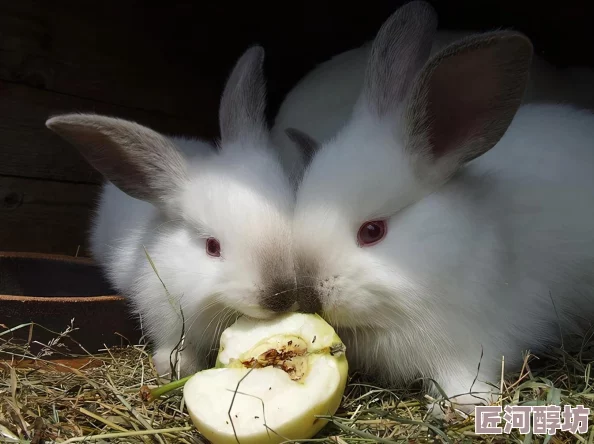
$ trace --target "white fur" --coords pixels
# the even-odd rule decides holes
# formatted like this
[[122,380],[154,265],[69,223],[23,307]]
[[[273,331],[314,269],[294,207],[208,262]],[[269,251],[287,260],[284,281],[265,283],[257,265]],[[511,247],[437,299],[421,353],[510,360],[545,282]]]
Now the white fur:
[[[295,273],[290,244],[295,185],[287,175],[285,157],[270,143],[268,129],[264,123],[265,85],[263,70],[264,50],[258,46],[248,49],[238,60],[223,92],[219,113],[221,139],[217,149],[204,141],[166,137],[133,122],[93,115],[66,115],[49,119],[47,126],[75,145],[110,181],[104,186],[91,232],[92,254],[105,271],[114,287],[129,299],[155,349],[155,363],[160,374],[168,373],[172,355],[185,332],[181,356],[181,374],[187,375],[205,367],[216,353],[220,332],[240,314],[265,319],[273,315],[275,297],[295,289]],[[214,238],[220,242],[220,257],[207,254],[207,238]]]
[[[445,186],[420,181],[413,159],[404,148],[410,129],[400,107],[406,104],[393,103],[398,109],[380,118],[360,100],[367,57],[361,49],[343,54],[310,73],[286,98],[272,132],[282,144],[280,133],[292,126],[323,142],[308,167],[298,190],[293,225],[293,247],[299,285],[308,285],[321,298],[323,316],[334,325],[347,344],[347,355],[353,368],[368,372],[392,385],[407,384],[418,378],[433,378],[450,397],[457,397],[459,402],[474,402],[474,396],[458,396],[472,391],[488,402],[498,386],[501,360],[504,356],[508,371],[521,362],[523,350],[538,351],[559,341],[559,335],[583,332],[594,320],[594,114],[565,105],[527,104],[520,108],[503,138],[490,150],[466,165]],[[359,247],[356,233],[365,221],[387,219],[387,236],[375,246]],[[422,21],[404,17],[411,35],[398,37],[394,46],[422,33]]]
[[[295,213],[294,242],[297,253],[320,261],[323,269],[316,284],[324,294],[324,314],[349,341],[349,358],[355,366],[377,373],[392,383],[408,382],[416,376],[434,377],[450,397],[469,392],[483,351],[480,380],[496,384],[502,356],[511,367],[521,361],[523,349],[537,349],[558,339],[559,329],[567,334],[578,326],[577,317],[583,325],[593,321],[594,312],[594,115],[563,106],[527,105],[520,110],[507,133],[493,149],[467,166],[456,178],[436,192],[407,207],[416,197],[423,195],[387,126],[369,121],[346,127],[336,138],[324,145],[307,171],[299,191]],[[387,237],[378,245],[360,249],[355,240],[360,223],[389,214]],[[474,390],[486,390],[485,384],[476,382]]]
[[[194,153],[188,157],[189,183],[180,197],[182,212],[177,219],[167,219],[152,204],[132,198],[109,183],[105,185],[94,222],[91,238],[93,256],[106,271],[112,283],[131,300],[157,350],[155,360],[160,371],[164,373],[169,369],[170,354],[180,339],[182,326],[179,310],[183,309],[186,327],[185,350],[182,355],[182,372],[186,374],[206,366],[208,353],[217,346],[217,338],[223,325],[237,312],[265,318],[271,314],[260,307],[257,299],[261,284],[261,248],[273,244],[280,252],[290,235],[290,223],[293,201],[293,191],[274,151],[257,145],[238,150],[225,146],[220,153],[213,153],[212,147],[203,142],[173,139],[181,150]],[[221,243],[221,258],[212,258],[205,253],[205,238],[215,236]],[[145,247],[168,291],[169,297],[147,259]]]

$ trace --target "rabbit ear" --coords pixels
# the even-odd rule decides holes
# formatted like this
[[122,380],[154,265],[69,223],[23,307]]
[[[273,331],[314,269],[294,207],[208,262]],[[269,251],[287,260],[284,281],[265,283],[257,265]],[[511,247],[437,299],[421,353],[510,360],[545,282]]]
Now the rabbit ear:
[[289,138],[299,149],[302,153],[307,163],[312,159],[316,151],[319,149],[320,145],[315,139],[304,132],[295,128],[285,128],[285,133]]
[[231,143],[246,137],[257,137],[266,131],[265,111],[266,101],[266,91],[263,71],[264,49],[258,45],[246,50],[236,63],[228,79],[220,102],[219,117],[222,144]]
[[162,201],[179,189],[187,178],[185,160],[179,151],[167,138],[156,132],[133,122],[99,115],[85,114],[67,114],[50,118],[46,123],[47,127],[75,146],[93,167],[124,192],[135,198],[155,203]]
[[435,11],[429,3],[423,1],[415,0],[401,7],[389,17],[380,29],[372,44],[365,75],[365,79],[362,98],[372,113],[378,117],[382,117],[396,110],[405,97],[416,75],[428,58],[437,26],[437,16]]
[[492,148],[505,133],[520,105],[527,85],[532,58],[533,48],[529,39],[520,33],[505,31],[497,31],[458,41],[435,55],[425,66],[419,76],[409,98],[406,111],[407,142],[406,149],[433,163],[446,157],[449,171],[443,171],[438,175],[451,174],[463,164],[481,155]]

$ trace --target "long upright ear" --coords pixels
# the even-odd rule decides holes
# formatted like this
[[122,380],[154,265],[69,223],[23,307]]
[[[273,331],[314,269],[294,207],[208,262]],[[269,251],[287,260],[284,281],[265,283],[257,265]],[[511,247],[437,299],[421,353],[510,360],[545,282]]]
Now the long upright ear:
[[219,120],[222,144],[231,143],[246,137],[256,137],[264,133],[267,128],[265,118],[266,94],[265,80],[263,72],[264,50],[261,46],[253,46],[244,52],[235,65],[228,79],[221,99],[219,113]]
[[124,192],[135,198],[155,203],[161,202],[180,188],[187,178],[185,161],[182,155],[170,141],[159,133],[133,122],[99,115],[87,114],[68,114],[51,117],[46,123],[47,127],[75,146],[93,167]]
[[383,24],[371,45],[371,50],[366,69],[365,78],[361,99],[375,116],[381,118],[395,111],[404,99],[416,75],[428,58],[437,28],[437,14],[429,3],[418,0],[414,0],[397,9]]
[[424,67],[411,92],[405,113],[407,133],[406,149],[424,160],[424,165],[434,169],[425,172],[445,179],[456,171],[460,166],[490,150],[506,132],[521,103],[528,81],[533,52],[533,47],[529,39],[520,33],[508,31],[497,31],[467,38],[456,42],[435,55]]

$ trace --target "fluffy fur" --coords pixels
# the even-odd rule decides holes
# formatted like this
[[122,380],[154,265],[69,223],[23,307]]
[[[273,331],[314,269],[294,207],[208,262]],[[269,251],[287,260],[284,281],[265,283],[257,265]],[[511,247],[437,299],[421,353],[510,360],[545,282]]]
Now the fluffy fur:
[[[430,35],[432,13],[427,4],[415,1],[400,9],[384,26],[373,44],[376,50],[364,70],[365,76],[387,73],[372,88],[361,89],[353,112],[341,110],[339,117],[349,116],[336,136],[329,134],[309,164],[297,194],[293,231],[298,283],[318,296],[324,314],[347,343],[351,365],[395,385],[408,383],[418,377],[435,379],[451,398],[471,391],[488,401],[499,376],[503,355],[508,369],[521,362],[523,349],[538,350],[559,340],[559,333],[583,332],[594,320],[594,149],[594,114],[563,105],[525,105],[517,111],[527,80],[531,51],[528,41],[519,34],[502,32],[464,40],[435,53],[414,80],[390,78],[391,63],[416,65],[423,56],[410,50],[409,42]],[[383,219],[387,222],[387,236],[375,246],[359,247],[356,234],[363,222]],[[319,136],[321,127],[310,121],[289,122],[281,119],[283,124]],[[458,403],[477,402],[473,396],[459,396]],[[419,120],[419,114],[427,113],[432,118]],[[403,87],[407,93],[404,100],[398,95]],[[389,107],[377,111],[389,99]],[[401,82],[397,89],[389,82]]]
[[[489,388],[480,381],[497,383],[502,356],[510,369],[521,360],[523,349],[537,350],[558,339],[559,329],[568,333],[594,319],[594,235],[591,225],[594,215],[594,154],[590,134],[594,119],[588,112],[545,105],[527,105],[519,111],[510,129],[495,148],[475,161],[440,190],[415,200],[426,192],[418,189],[406,159],[385,125],[361,124],[345,129],[335,140],[323,146],[310,167],[298,194],[293,241],[301,259],[300,285],[312,286],[321,296],[324,315],[348,341],[350,362],[394,385],[409,382],[416,377],[433,377],[450,396],[469,392],[481,361],[481,375],[473,390],[483,392]],[[361,222],[388,217],[388,234],[381,244],[367,248],[359,248],[355,239]],[[303,277],[313,272],[313,279]]]
[[[103,268],[116,289],[129,298],[156,350],[154,360],[160,374],[169,373],[172,353],[180,341],[184,321],[186,334],[181,355],[181,374],[186,375],[205,367],[216,348],[220,331],[240,313],[259,318],[270,317],[275,313],[261,304],[263,299],[269,300],[276,294],[295,289],[295,279],[290,246],[291,219],[294,201],[294,184],[290,183],[277,151],[270,144],[264,122],[264,79],[262,73],[263,49],[255,47],[247,51],[237,63],[224,91],[220,109],[221,143],[218,149],[203,141],[166,137],[134,123],[96,115],[70,115],[54,117],[48,121],[48,127],[74,144],[109,181],[104,187],[93,223],[91,242],[93,256]],[[206,242],[211,236],[221,242],[220,258],[207,255]],[[147,258],[147,252],[156,267],[157,275]]]

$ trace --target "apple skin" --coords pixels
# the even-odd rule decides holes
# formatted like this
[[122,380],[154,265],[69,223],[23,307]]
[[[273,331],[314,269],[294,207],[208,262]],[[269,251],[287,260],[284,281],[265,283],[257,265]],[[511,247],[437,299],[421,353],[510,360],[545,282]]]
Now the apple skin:
[[[348,376],[348,363],[345,351],[332,355],[328,350],[330,346],[343,343],[333,328],[317,315],[292,313],[271,321],[243,321],[243,329],[249,328],[251,322],[258,325],[269,325],[276,336],[300,336],[297,326],[307,323],[308,329],[305,335],[309,346],[307,351],[314,352],[308,360],[311,369],[298,381],[291,380],[283,370],[269,366],[255,369],[246,368],[241,362],[260,343],[254,344],[247,350],[238,349],[234,355],[221,358],[231,338],[223,333],[215,367],[198,373],[187,382],[184,388],[187,410],[196,428],[213,444],[237,444],[238,437],[240,444],[282,443],[288,439],[295,440],[312,438],[327,424],[327,420],[316,418],[316,415],[332,415],[338,410],[345,390]],[[245,391],[255,396],[266,397],[269,386],[278,381],[279,387],[293,388],[292,396],[316,403],[301,411],[293,417],[277,421],[273,413],[272,422],[268,417],[268,423],[275,432],[266,430],[263,426],[253,433],[233,435],[227,424],[223,429],[195,413],[205,406],[205,402],[218,402],[216,396],[209,401],[206,400],[208,395],[212,395],[212,389],[224,380],[226,386],[235,388],[240,379],[251,371],[259,373],[248,377],[242,382],[238,391]],[[315,378],[338,378],[337,384],[315,385]],[[327,398],[310,401],[328,390],[332,391]],[[229,396],[229,389],[222,389],[220,400]],[[279,322],[283,322],[282,329],[288,326],[288,330],[275,330]],[[237,395],[233,405],[235,406],[242,402]],[[223,413],[226,424],[228,417],[226,408]],[[262,335],[262,341],[266,341],[268,337]],[[310,386],[315,387],[312,392],[308,392]],[[231,402],[225,401],[227,407]]]

